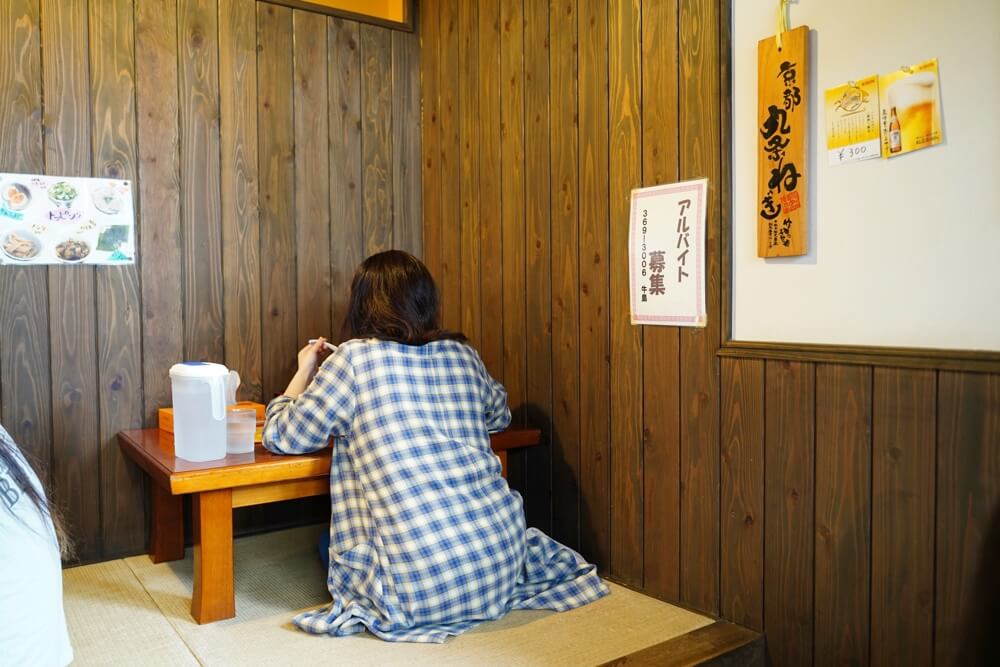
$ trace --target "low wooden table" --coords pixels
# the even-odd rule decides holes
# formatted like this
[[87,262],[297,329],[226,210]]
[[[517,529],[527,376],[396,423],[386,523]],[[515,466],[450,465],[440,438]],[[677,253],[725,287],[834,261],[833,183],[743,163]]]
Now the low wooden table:
[[[235,617],[232,508],[329,494],[330,450],[304,455],[275,455],[257,445],[253,454],[229,455],[219,460],[197,463],[174,457],[173,434],[157,429],[122,431],[117,437],[124,452],[152,478],[152,522],[150,555],[154,563],[183,559],[184,555],[183,495],[191,494],[193,501],[194,537],[194,574],[192,615],[199,624]],[[491,446],[500,459],[506,476],[507,450],[536,445],[541,433],[535,429],[514,429],[491,435]]]

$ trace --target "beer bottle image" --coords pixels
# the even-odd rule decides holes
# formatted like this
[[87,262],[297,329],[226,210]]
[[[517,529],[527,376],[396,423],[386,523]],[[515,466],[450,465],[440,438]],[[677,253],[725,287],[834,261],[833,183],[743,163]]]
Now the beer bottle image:
[[889,128],[889,144],[890,152],[894,154],[900,152],[902,147],[901,142],[900,124],[897,115],[896,108],[894,105],[891,109]]

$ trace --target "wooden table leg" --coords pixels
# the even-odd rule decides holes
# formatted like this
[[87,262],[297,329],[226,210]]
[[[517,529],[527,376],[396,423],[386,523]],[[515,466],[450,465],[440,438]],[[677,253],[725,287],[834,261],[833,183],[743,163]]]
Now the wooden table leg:
[[182,496],[174,496],[166,489],[154,483],[150,485],[152,489],[152,522],[150,544],[150,558],[155,563],[184,559],[184,531],[183,500]]
[[193,498],[193,512],[195,524],[194,569],[194,580],[192,606],[192,615],[199,624],[235,617],[233,554],[232,489],[196,493]]

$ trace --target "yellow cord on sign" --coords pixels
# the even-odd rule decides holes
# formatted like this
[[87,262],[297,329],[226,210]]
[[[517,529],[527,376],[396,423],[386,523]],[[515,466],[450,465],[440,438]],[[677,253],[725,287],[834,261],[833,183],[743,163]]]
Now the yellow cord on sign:
[[787,8],[788,0],[780,0],[779,3],[778,12],[777,31],[776,38],[778,50],[781,51],[782,47],[782,33],[788,31]]

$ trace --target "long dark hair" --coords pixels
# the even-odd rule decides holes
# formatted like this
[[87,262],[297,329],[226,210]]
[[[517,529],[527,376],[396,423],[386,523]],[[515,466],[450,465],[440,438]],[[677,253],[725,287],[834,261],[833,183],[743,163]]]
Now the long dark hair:
[[413,345],[419,345],[441,339],[466,340],[461,333],[441,329],[439,325],[439,301],[438,292],[430,272],[421,261],[409,253],[398,250],[389,250],[369,256],[358,268],[352,280],[349,305],[341,331],[341,338],[375,338]]
[[[56,535],[61,555],[65,560],[73,555],[72,542],[64,530],[60,513],[53,508],[29,477],[29,470],[37,475],[37,466],[33,466],[29,456],[20,450],[6,431],[0,426],[0,469],[5,469],[16,487],[15,492],[27,500],[42,517],[51,519]],[[0,504],[8,511],[13,511],[7,502],[0,500]]]

